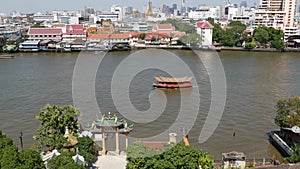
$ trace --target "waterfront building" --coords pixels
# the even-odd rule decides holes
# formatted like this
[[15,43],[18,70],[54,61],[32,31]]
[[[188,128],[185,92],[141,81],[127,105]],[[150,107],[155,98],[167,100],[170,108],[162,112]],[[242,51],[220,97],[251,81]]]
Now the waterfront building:
[[62,39],[62,35],[63,33],[61,28],[29,28],[27,35],[29,40],[38,40],[36,41],[43,40],[48,40],[61,41]]
[[246,165],[246,158],[245,154],[241,152],[237,152],[233,151],[233,152],[226,153],[222,153],[223,167],[225,169],[237,168],[241,169],[245,169]]
[[255,15],[255,21],[253,25],[255,29],[256,28],[261,25],[263,25],[277,29],[282,30],[286,33],[285,39],[287,39],[287,37],[291,35],[294,35],[298,32],[294,31],[293,32],[290,30],[297,30],[293,27],[297,26],[295,24],[295,16],[296,12],[297,0],[260,0],[260,4],[258,9],[256,10]]
[[87,39],[87,35],[86,28],[81,24],[68,24],[70,25],[66,25],[65,29],[63,31],[62,40],[65,42],[71,42],[77,39],[81,39],[82,41],[86,41]]
[[202,21],[200,22],[196,22],[196,26],[197,32],[200,36],[201,38],[201,43],[200,45],[204,47],[208,47],[214,44],[212,44],[213,28],[214,28],[212,24],[211,24],[207,21]]
[[24,42],[19,45],[19,51],[30,52],[35,52],[39,51],[40,40],[28,40]]

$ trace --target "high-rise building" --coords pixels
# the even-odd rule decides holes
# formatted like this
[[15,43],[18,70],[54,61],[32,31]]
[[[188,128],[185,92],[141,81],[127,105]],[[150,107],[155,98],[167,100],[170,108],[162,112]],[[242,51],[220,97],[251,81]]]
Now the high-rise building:
[[182,14],[186,12],[186,5],[185,0],[181,0],[181,12]]
[[263,25],[277,29],[283,30],[285,34],[285,40],[289,36],[297,34],[297,29],[295,23],[295,17],[297,4],[297,0],[260,0],[260,3],[258,8],[255,13],[255,17],[254,28]]
[[174,10],[177,10],[177,4],[174,4],[172,5]]
[[294,27],[294,19],[296,12],[297,0],[260,0],[260,2],[258,10],[256,11],[255,20],[254,26],[257,27],[260,25],[266,25],[264,26],[275,27],[273,28],[284,30],[286,26],[287,27]]
[[247,7],[247,1],[241,1],[240,7]]
[[123,20],[123,8],[121,6],[114,4],[111,8],[111,13],[119,15],[118,16],[118,20],[120,20],[118,21]]

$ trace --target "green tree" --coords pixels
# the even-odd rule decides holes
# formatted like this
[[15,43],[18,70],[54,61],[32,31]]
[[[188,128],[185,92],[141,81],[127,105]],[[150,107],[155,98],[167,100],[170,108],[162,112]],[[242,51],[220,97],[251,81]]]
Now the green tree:
[[45,166],[42,160],[40,155],[37,151],[30,149],[22,149],[19,153],[19,158],[21,166],[20,168],[27,169],[29,168],[34,169],[41,169],[45,168]]
[[78,121],[79,111],[72,106],[71,105],[63,106],[51,105],[47,105],[45,108],[41,109],[37,117],[36,117],[41,123],[41,125],[38,130],[38,135],[34,137],[39,143],[38,148],[47,147],[49,150],[58,149],[62,148],[64,144],[67,144],[67,140],[64,136],[66,127],[68,128],[70,134],[71,133],[76,134],[78,129]]
[[146,38],[146,34],[144,33],[140,34],[140,37],[139,38],[143,40]]
[[89,137],[85,136],[86,137],[80,137],[78,138],[78,142],[75,146],[79,151],[79,155],[81,155],[86,159],[84,160],[88,162],[94,159],[94,144],[93,140]]
[[280,127],[286,127],[290,128],[291,127],[296,126],[300,127],[300,98],[298,97],[292,97],[294,98],[282,99],[278,100],[277,104],[276,105],[276,110],[277,114],[275,118],[275,124],[279,126]]
[[215,23],[213,18],[209,18],[208,21],[214,26],[213,33],[213,41],[217,43],[221,43],[222,41],[222,37],[225,31],[224,31],[218,23]]
[[272,40],[271,43],[271,48],[281,49],[285,48],[285,44],[282,40],[278,39],[280,40]]
[[195,29],[194,25],[192,25],[188,23],[181,23],[179,20],[173,19],[168,18],[168,19],[161,22],[159,23],[162,24],[172,24],[172,26],[174,26],[176,30],[180,31],[185,32],[188,34],[191,34],[196,33],[196,29]]
[[289,157],[284,159],[286,160],[290,163],[296,163],[300,162],[300,153],[299,155],[300,151],[300,146],[298,144],[294,144],[293,148],[292,146],[293,154]]
[[264,26],[263,26],[256,28],[254,31],[254,36],[255,40],[261,44],[262,45],[266,45],[267,43],[270,39],[270,37],[266,27]]
[[12,146],[6,146],[3,150],[2,159],[1,157],[0,164],[0,168],[3,169],[11,169],[18,168],[20,165],[18,154],[18,148],[14,145],[10,145]]
[[184,44],[188,46],[196,46],[200,44],[201,40],[201,38],[199,34],[195,33],[191,34],[190,34],[182,36],[179,40],[179,44]]
[[75,163],[73,159],[71,158],[71,154],[63,153],[62,154],[56,157],[55,157],[49,161],[47,165],[48,169],[84,169],[85,167],[81,165]]
[[[210,156],[206,153],[205,153],[200,149],[190,146],[185,146],[183,142],[175,145],[169,146],[160,151],[151,149],[147,147],[141,143],[133,144],[133,147],[129,146],[127,150],[127,154],[132,155],[127,158],[128,162],[126,166],[127,169],[152,168],[165,168],[174,169],[172,168],[181,169],[192,169],[201,167],[207,169],[213,168],[212,164],[212,160]],[[148,156],[142,156],[146,154]]]
[[16,145],[14,145],[12,139],[6,137],[6,135],[2,133],[1,129],[0,131],[0,168],[9,169],[13,168],[22,169],[29,169],[27,168],[34,169],[44,169],[45,167],[40,155],[38,152],[31,149],[23,149],[19,152],[18,149]]

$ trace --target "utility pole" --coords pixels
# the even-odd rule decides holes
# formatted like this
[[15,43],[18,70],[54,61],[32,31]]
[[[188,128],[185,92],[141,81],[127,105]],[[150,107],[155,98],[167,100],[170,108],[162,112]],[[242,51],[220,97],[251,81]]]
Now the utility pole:
[[23,134],[24,133],[20,132],[19,138],[20,140],[22,150],[23,148]]

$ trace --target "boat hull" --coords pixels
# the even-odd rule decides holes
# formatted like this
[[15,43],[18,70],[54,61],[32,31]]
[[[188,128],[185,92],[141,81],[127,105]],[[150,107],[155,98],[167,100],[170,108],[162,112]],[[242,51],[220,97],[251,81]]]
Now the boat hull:
[[177,84],[165,84],[157,83],[153,83],[153,87],[156,88],[174,88],[172,89],[177,88],[188,88],[192,87],[192,84],[188,82],[187,83]]

